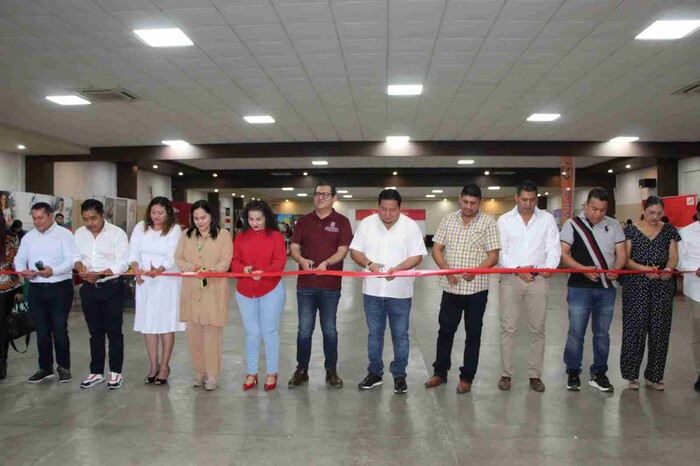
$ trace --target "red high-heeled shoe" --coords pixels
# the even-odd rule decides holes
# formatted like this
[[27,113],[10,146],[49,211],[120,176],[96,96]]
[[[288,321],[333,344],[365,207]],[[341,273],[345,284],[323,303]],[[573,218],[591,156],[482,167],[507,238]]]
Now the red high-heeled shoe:
[[[256,387],[258,384],[258,378],[257,374],[253,375],[249,373],[246,377],[246,382],[245,380],[242,386],[242,387],[244,391],[247,391],[251,389]],[[254,381],[250,383],[246,383],[247,379],[252,377]]]
[[267,378],[274,378],[274,382],[271,384],[265,383],[264,386],[264,390],[266,391],[270,391],[275,389],[277,384],[277,374],[268,374],[266,378],[266,382],[267,382]]

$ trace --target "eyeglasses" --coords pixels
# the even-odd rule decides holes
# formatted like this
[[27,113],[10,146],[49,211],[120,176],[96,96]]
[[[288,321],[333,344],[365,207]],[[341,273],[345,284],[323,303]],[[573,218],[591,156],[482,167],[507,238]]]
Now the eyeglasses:
[[332,197],[332,194],[329,192],[315,192],[314,195],[314,197],[316,197],[324,199],[328,199]]

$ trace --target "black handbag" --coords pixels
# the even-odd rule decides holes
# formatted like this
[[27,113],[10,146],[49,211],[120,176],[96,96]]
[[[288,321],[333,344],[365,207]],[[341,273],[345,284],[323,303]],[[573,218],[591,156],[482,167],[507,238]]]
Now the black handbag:
[[[27,303],[24,301],[17,301],[14,305],[7,319],[10,344],[14,350],[20,353],[27,353],[31,336],[31,333],[35,331],[35,326],[30,314]],[[19,351],[16,346],[14,340],[22,337],[25,337],[25,343],[26,347],[24,351]]]

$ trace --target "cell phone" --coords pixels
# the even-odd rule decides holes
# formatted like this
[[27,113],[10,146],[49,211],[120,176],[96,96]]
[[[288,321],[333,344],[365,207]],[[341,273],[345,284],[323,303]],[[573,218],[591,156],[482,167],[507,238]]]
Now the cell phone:
[[35,263],[35,268],[39,271],[45,270],[44,269],[45,267],[42,261],[39,261]]

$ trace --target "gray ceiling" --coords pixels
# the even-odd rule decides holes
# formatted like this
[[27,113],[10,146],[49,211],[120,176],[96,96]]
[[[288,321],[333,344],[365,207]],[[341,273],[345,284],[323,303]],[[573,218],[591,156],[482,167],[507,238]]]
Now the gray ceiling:
[[[193,143],[382,140],[388,135],[405,134],[416,140],[606,140],[625,133],[654,141],[697,141],[700,133],[700,98],[670,96],[673,91],[700,79],[700,32],[678,41],[635,41],[633,37],[656,19],[700,19],[700,1],[648,0],[413,0],[311,1],[295,0],[0,0],[0,122],[84,146],[154,145],[165,139],[183,138]],[[45,95],[85,88],[126,88],[145,99],[133,104],[96,104],[78,108],[58,107],[44,100]],[[163,49],[148,48],[132,34],[133,28],[180,27],[195,43],[195,47]],[[387,83],[424,83],[423,97],[386,97]],[[242,115],[268,113],[278,121],[272,126],[253,126],[243,122]],[[560,112],[563,118],[553,123],[529,123],[524,120],[533,112]]]

